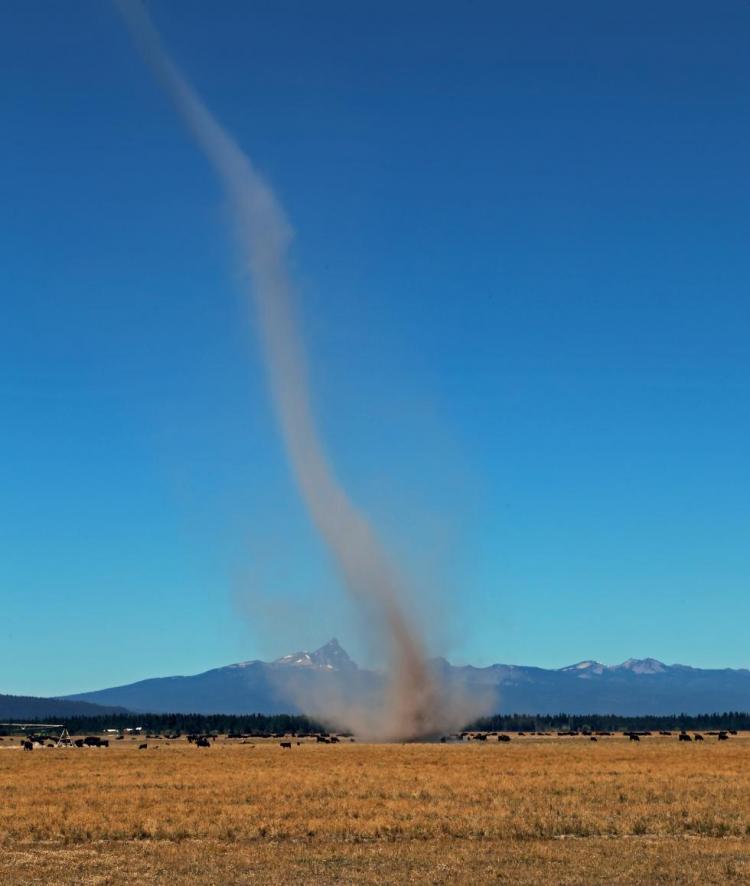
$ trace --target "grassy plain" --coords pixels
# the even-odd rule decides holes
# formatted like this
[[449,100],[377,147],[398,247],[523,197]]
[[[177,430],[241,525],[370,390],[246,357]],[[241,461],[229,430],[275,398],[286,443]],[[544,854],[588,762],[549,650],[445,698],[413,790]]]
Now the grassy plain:
[[137,751],[137,741],[114,742],[109,749],[39,749],[30,753],[0,745],[0,877],[1,883],[297,883],[460,883],[464,882],[563,883],[750,882],[750,736],[692,744],[654,735],[634,744],[622,738],[515,738],[508,745],[494,742],[447,745],[303,744],[284,751],[274,742],[245,745],[219,742],[209,749],[199,749],[183,740],[150,742],[148,750]]

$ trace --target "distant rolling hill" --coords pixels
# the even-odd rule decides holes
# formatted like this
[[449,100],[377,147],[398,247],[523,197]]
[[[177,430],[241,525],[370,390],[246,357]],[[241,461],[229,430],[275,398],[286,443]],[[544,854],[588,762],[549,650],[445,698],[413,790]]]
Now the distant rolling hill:
[[127,713],[126,709],[118,706],[107,706],[85,701],[48,698],[19,696],[0,694],[0,722],[22,722],[26,720],[34,720],[57,719],[76,716],[95,716],[116,713]]
[[[575,714],[598,713],[628,716],[708,713],[717,711],[750,710],[750,671],[743,669],[708,670],[681,665],[667,665],[654,659],[631,659],[619,665],[608,666],[589,660],[559,670],[499,664],[484,667],[456,667],[441,658],[431,662],[437,678],[445,685],[462,685],[467,692],[489,692],[494,701],[493,711],[503,713]],[[255,660],[214,669],[197,675],[154,678],[127,685],[67,696],[71,701],[123,706],[134,711],[161,713],[316,713],[309,700],[335,694],[338,699],[365,702],[382,688],[383,676],[377,672],[357,667],[335,639],[314,652],[298,652],[270,662]]]

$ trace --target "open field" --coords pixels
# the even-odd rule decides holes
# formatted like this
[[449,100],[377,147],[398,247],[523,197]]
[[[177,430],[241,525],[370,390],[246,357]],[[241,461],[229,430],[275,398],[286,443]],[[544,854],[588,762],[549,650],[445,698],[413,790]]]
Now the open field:
[[750,881],[750,736],[741,735],[726,742],[679,743],[676,737],[648,737],[635,744],[623,738],[515,738],[509,743],[411,745],[309,744],[283,751],[275,741],[243,745],[220,741],[208,749],[199,749],[183,740],[149,742],[149,750],[137,751],[137,740],[114,743],[109,749],[42,749],[29,753],[0,744],[0,883],[110,883],[128,881],[167,883],[414,882],[612,883]]

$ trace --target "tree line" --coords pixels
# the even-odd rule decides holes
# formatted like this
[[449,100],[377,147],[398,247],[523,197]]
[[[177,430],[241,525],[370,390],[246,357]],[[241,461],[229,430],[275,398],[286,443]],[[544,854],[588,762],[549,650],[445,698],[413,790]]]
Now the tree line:
[[548,715],[499,714],[479,719],[471,724],[470,728],[479,731],[527,732],[538,731],[656,731],[697,730],[750,730],[750,712],[730,712],[691,715],[687,714],[627,716],[594,714],[574,715],[563,713]]
[[[190,714],[123,714],[89,715],[37,719],[37,722],[63,722],[71,734],[96,733],[109,729],[126,730],[141,727],[143,732],[162,734],[188,733],[245,734],[253,735],[297,733],[317,733],[327,731],[331,726],[306,716],[283,714],[212,715]],[[551,715],[499,714],[479,719],[467,725],[466,730],[490,732],[575,731],[599,731],[696,730],[750,730],[750,712],[724,712],[693,715],[689,714],[630,716],[591,714],[575,715],[564,713]],[[9,730],[0,728],[0,734],[8,734]]]
[[[140,726],[144,733],[171,734],[224,734],[231,733],[256,734],[316,733],[326,731],[321,724],[307,716],[282,714],[273,715],[253,714],[242,715],[160,714],[146,714],[123,713],[91,716],[87,715],[30,719],[27,723],[40,722],[63,723],[71,734],[98,733],[108,729],[133,730]],[[0,734],[9,734],[10,730],[0,728]]]

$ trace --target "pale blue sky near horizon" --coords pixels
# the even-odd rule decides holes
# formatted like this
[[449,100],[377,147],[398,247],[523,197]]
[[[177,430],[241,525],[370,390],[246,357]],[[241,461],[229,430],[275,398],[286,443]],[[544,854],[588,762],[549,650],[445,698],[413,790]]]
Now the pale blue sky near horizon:
[[[460,663],[502,662],[557,667],[590,657],[609,663],[646,656],[705,667],[750,667],[746,625],[750,614],[750,352],[750,149],[750,3],[499,2],[433,3],[153,0],[148,5],[164,40],[198,91],[270,181],[296,230],[291,256],[318,417],[339,473],[421,589],[415,609],[426,621],[430,651]],[[91,0],[67,4],[13,0],[0,10],[2,308],[0,348],[0,693],[63,694],[317,647],[335,634],[356,660],[368,661],[367,625],[348,605],[289,476],[266,392],[252,317],[240,282],[220,188],[132,45],[112,5]]]

